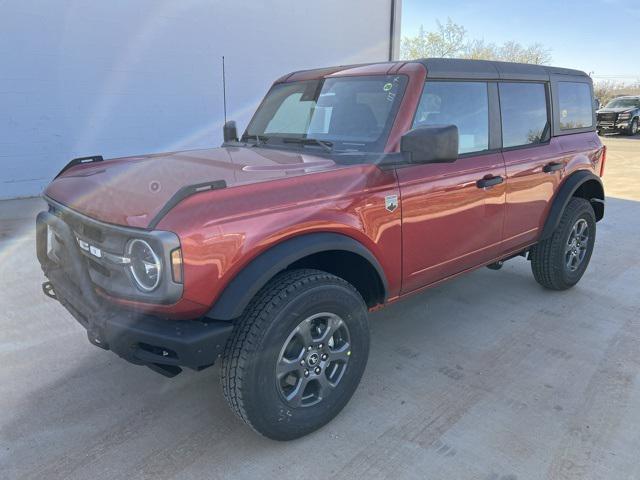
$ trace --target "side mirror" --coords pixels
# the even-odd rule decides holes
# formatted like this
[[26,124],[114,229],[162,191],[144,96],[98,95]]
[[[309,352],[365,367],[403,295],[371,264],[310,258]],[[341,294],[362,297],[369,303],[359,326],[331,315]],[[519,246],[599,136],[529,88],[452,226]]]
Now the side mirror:
[[223,134],[224,142],[238,141],[238,137],[236,123],[235,121],[230,120],[225,123],[223,127]]
[[408,161],[415,164],[430,163],[442,163],[453,162],[458,159],[459,131],[456,125],[434,125],[415,128],[406,133],[401,138],[400,147],[401,153],[408,155]]

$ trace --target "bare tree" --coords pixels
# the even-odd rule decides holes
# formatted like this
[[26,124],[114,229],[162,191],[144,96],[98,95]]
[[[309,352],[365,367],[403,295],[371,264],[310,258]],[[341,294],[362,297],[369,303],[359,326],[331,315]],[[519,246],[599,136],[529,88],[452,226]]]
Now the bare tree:
[[451,58],[461,56],[464,50],[466,34],[466,30],[461,26],[456,24],[449,18],[446,24],[436,21],[437,29],[435,32],[426,32],[423,26],[421,26],[417,35],[413,37],[404,37],[401,44],[401,58],[406,59],[437,57]]
[[467,32],[464,27],[455,23],[448,17],[446,24],[436,21],[437,28],[436,32],[426,32],[422,25],[417,36],[403,38],[401,46],[401,58],[406,59],[437,57],[478,59],[507,61],[536,64],[549,64],[552,59],[550,50],[542,45],[537,43],[526,46],[514,41],[508,41],[501,45],[493,43],[488,43],[481,39],[467,40]]
[[627,84],[620,82],[609,80],[602,81],[598,81],[594,83],[594,96],[599,99],[603,106],[615,97],[626,95],[640,95],[640,82],[633,84]]
[[546,64],[550,63],[552,58],[549,50],[542,45],[537,43],[524,47],[520,43],[513,41],[508,41],[501,46],[498,50],[498,56],[497,60],[534,64]]
[[552,61],[552,57],[551,50],[543,45],[539,43],[534,43],[525,48],[525,52],[524,59],[524,63],[528,63],[542,65],[549,65]]
[[487,43],[483,40],[473,40],[467,43],[465,50],[462,56],[463,58],[479,60],[497,60],[499,56],[498,47],[493,43]]

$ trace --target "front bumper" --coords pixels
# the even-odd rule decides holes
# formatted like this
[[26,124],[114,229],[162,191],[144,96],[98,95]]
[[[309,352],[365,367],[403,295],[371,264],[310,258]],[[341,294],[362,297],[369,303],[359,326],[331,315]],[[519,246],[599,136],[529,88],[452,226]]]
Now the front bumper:
[[622,121],[618,122],[597,122],[597,130],[604,131],[614,131],[627,130],[629,127],[629,123],[626,121]]
[[[63,220],[48,212],[41,212],[37,218],[37,254],[44,273],[49,281],[43,284],[43,290],[46,295],[59,301],[87,331],[89,342],[101,348],[110,350],[131,363],[144,365],[161,374],[172,377],[181,372],[183,367],[199,370],[212,365],[221,354],[233,328],[232,323],[209,320],[205,318],[190,320],[169,320],[115,307],[96,295],[93,284],[87,271],[86,260],[80,253],[71,230]],[[53,229],[64,245],[63,258],[53,261],[47,250],[47,237],[49,229]]]

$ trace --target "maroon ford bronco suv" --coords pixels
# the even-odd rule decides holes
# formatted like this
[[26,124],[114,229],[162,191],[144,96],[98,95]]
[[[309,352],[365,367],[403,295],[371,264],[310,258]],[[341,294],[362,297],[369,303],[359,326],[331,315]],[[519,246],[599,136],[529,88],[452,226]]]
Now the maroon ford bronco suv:
[[547,289],[562,290],[575,286],[587,268],[594,245],[597,221],[604,215],[603,172],[606,152],[596,133],[591,79],[582,72],[549,67],[482,61],[431,59],[297,71],[275,81],[240,139],[233,122],[225,124],[223,147],[104,160],[99,156],[74,159],[43,192],[50,209],[38,215],[37,254],[48,281],[43,284],[44,293],[62,303],[85,328],[91,343],[170,377],[185,367],[201,370],[221,359],[223,392],[233,411],[260,434],[280,440],[303,436],[330,421],[348,402],[363,375],[369,351],[368,312],[484,265],[498,269],[506,259],[521,256],[530,261],[535,279]]

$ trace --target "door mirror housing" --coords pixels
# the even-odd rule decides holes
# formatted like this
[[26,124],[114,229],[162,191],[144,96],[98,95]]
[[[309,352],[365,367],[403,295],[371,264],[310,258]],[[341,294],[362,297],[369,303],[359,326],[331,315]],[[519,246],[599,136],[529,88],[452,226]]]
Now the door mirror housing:
[[230,120],[225,123],[223,127],[223,134],[224,142],[238,141],[238,137],[236,123],[235,121]]
[[414,128],[406,133],[401,137],[400,148],[401,152],[406,155],[409,162],[414,164],[433,163],[445,163],[457,161],[458,157],[459,135],[457,126],[453,125],[433,125]]

